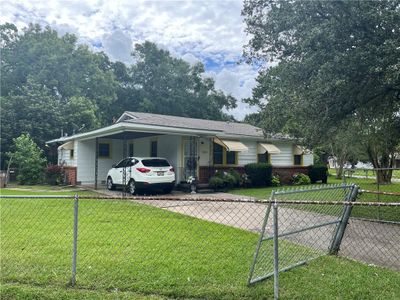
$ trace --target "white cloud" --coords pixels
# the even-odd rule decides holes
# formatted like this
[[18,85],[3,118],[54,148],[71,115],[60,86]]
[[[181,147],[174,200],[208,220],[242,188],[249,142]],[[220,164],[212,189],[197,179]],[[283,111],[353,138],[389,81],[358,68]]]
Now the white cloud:
[[194,55],[191,53],[187,53],[181,56],[181,58],[190,64],[193,65],[201,61],[199,60],[201,59],[199,59]]
[[[244,32],[244,24],[241,16],[242,0],[200,1],[151,1],[129,0],[103,1],[91,0],[21,0],[17,1],[2,1],[2,22],[13,22],[20,28],[32,23],[48,24],[62,35],[69,31],[76,34],[80,43],[88,43],[95,51],[104,50],[112,59],[127,62],[132,62],[130,55],[133,45],[147,40],[151,41],[170,51],[171,55],[182,58],[191,64],[201,61],[205,63],[206,68],[215,79],[218,88],[240,99],[251,95],[251,89],[255,84],[254,78],[256,73],[250,66],[242,65],[232,66],[230,62],[238,60],[241,55],[243,46],[248,40]],[[246,112],[251,112],[255,110],[239,102],[239,107],[229,112],[239,119],[243,118]],[[212,66],[208,65],[209,61],[213,62]]]
[[257,76],[257,71],[252,68],[251,66],[243,64],[239,64],[231,67],[222,69],[221,71],[217,73],[213,72],[209,74],[215,79],[216,88],[221,90],[233,96],[238,99],[237,108],[227,111],[229,113],[239,120],[243,120],[246,115],[257,111],[257,107],[251,106],[239,100],[250,97],[251,97],[253,87],[255,87],[256,83],[255,77]]
[[133,49],[132,46],[132,41],[129,35],[124,33],[122,30],[117,30],[105,35],[102,39],[102,42],[105,52],[109,54],[113,60],[118,60],[127,63],[132,63],[134,58],[130,55]]

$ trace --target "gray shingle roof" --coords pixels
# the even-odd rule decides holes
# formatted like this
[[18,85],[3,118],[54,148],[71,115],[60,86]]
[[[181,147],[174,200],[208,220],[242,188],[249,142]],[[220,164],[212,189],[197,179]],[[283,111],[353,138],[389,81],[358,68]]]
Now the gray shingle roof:
[[153,125],[171,127],[176,127],[190,129],[198,129],[214,131],[219,131],[224,134],[229,135],[243,135],[263,138],[263,133],[262,129],[245,123],[231,122],[209,120],[166,115],[138,112],[125,112],[129,117],[121,120],[118,122],[122,122]]

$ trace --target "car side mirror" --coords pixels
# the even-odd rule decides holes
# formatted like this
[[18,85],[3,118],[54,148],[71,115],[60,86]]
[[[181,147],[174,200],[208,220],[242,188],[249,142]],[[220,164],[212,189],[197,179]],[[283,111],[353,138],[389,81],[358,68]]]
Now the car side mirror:
[[116,166],[116,164],[114,164],[113,163],[112,168],[115,168]]

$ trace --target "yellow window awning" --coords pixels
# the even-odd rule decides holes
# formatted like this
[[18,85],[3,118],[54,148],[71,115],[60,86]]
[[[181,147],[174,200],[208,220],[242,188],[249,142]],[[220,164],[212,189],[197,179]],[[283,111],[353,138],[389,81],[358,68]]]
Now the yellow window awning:
[[73,141],[69,141],[69,142],[63,144],[58,147],[58,150],[73,150],[74,148],[74,143]]
[[263,154],[267,152],[267,150],[269,154],[280,154],[281,152],[281,150],[279,148],[272,144],[263,143],[259,143],[258,146],[258,154]]
[[294,155],[303,155],[304,153],[304,148],[298,145],[296,145],[293,147],[293,151]]
[[240,152],[246,151],[249,149],[244,144],[238,141],[227,140],[216,138],[214,138],[214,142],[220,145],[226,149],[227,151],[231,151]]

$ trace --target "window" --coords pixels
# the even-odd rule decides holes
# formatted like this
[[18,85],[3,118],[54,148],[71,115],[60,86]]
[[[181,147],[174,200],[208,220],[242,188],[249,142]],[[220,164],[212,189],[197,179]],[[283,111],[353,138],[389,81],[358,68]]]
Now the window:
[[74,151],[72,148],[70,151],[70,159],[74,159]]
[[258,162],[261,163],[269,163],[270,161],[270,159],[268,151],[266,151],[266,152],[262,154],[258,154]]
[[126,167],[126,165],[128,161],[129,160],[125,159],[121,161],[116,165],[116,168],[123,168],[125,165]]
[[216,164],[223,164],[223,150],[224,150],[222,146],[218,144],[214,143],[213,152],[213,163]]
[[151,141],[151,145],[150,156],[153,157],[157,157],[157,141]]
[[128,159],[125,159],[119,162],[115,167],[116,168],[120,168],[129,167],[134,165],[138,162],[134,159],[126,158]]
[[235,165],[236,163],[237,152],[233,151],[227,151],[226,154],[226,164],[231,165]]
[[220,145],[215,143],[213,145],[213,161],[214,165],[236,165],[237,163],[237,156],[238,152],[234,151],[226,151],[226,149]]
[[98,156],[101,157],[106,158],[110,158],[110,144],[108,143],[99,143],[98,146]]
[[294,165],[302,165],[302,155],[294,155]]
[[134,155],[134,144],[132,143],[129,144],[128,155],[129,157],[133,157]]
[[143,161],[142,159],[142,164],[147,167],[170,167],[170,165],[168,161],[164,159],[144,159]]

